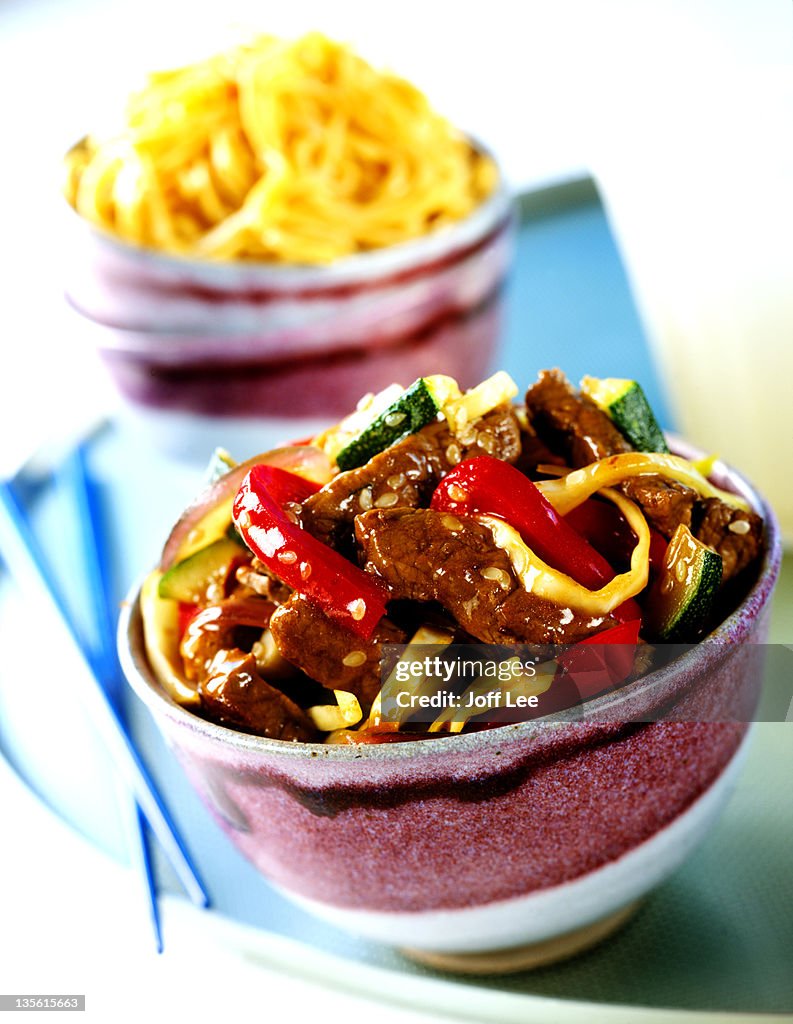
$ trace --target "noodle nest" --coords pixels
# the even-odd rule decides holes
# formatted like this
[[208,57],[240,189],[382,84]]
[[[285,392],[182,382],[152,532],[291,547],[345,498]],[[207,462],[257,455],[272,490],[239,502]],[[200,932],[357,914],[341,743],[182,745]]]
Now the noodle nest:
[[266,35],[190,66],[149,75],[145,88],[130,97],[122,126],[109,138],[87,137],[67,155],[65,194],[80,216],[129,242],[173,254],[212,260],[253,260],[295,264],[316,264],[414,239],[467,216],[494,190],[499,175],[491,159],[472,146],[465,136],[432,109],[424,95],[404,79],[373,68],[349,48],[314,32],[292,42]]

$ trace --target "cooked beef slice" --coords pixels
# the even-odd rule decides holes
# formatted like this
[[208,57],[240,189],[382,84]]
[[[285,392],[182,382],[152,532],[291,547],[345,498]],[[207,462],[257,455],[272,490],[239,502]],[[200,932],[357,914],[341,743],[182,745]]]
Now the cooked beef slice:
[[[527,391],[526,404],[533,424],[539,435],[550,447],[564,456],[572,467],[577,468],[612,455],[632,451],[632,447],[604,412],[586,397],[578,396],[560,370],[541,371],[537,382]],[[679,524],[690,525],[696,494],[692,489],[656,476],[629,479],[621,487],[622,492],[641,507],[650,524],[669,539]]]
[[612,422],[592,401],[576,394],[560,370],[541,371],[537,381],[526,393],[526,404],[534,428],[542,439],[554,450],[565,456],[571,466],[580,467],[614,454],[631,451],[631,446]]
[[524,642],[542,644],[573,642],[613,624],[611,617],[599,618],[577,614],[526,591],[514,573],[508,555],[496,546],[490,530],[472,518],[452,516],[426,509],[371,510],[355,521],[356,540],[365,557],[366,568],[384,578],[394,598],[440,603],[470,635],[486,643],[511,643]]
[[512,463],[520,454],[520,429],[512,406],[502,405],[467,427],[460,437],[454,435],[445,421],[431,424],[378,454],[362,467],[339,474],[303,504],[301,522],[306,529],[323,542],[339,547],[349,535],[355,516],[373,507],[418,507],[429,504],[433,492],[441,478],[463,459],[488,454]]
[[763,522],[755,512],[746,512],[729,506],[717,498],[707,498],[699,503],[695,516],[695,536],[703,543],[711,547],[721,555],[723,566],[723,580],[728,580],[745,568],[759,556],[763,545]]
[[237,649],[218,651],[208,667],[206,676],[199,684],[198,689],[204,711],[215,722],[252,732],[258,735],[290,741],[310,741],[316,738],[317,730],[303,710],[281,692],[270,685],[259,675],[253,655]]
[[381,687],[380,670],[380,645],[384,643],[406,643],[406,633],[387,619],[381,620],[370,638],[364,639],[332,620],[318,607],[296,593],[272,615],[270,626],[273,637],[280,653],[285,659],[327,688],[344,690],[356,694],[366,714]]
[[680,523],[690,526],[697,493],[684,485],[669,481],[659,477],[644,476],[627,479],[619,488],[627,497],[639,505],[646,517],[649,524],[669,540]]
[[200,681],[204,678],[210,664],[220,650],[240,647],[239,630],[251,630],[251,643],[266,629],[276,605],[261,596],[231,597],[230,598],[200,610],[186,627],[180,646],[185,673],[188,679]]

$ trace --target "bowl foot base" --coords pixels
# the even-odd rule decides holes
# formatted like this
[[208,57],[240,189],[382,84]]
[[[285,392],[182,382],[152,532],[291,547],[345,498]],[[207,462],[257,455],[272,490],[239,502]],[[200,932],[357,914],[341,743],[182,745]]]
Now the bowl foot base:
[[602,919],[570,932],[534,943],[503,949],[477,953],[447,953],[408,948],[402,948],[399,952],[414,961],[439,970],[468,974],[505,974],[538,968],[567,959],[593,947],[620,929],[637,911],[643,901],[637,900]]

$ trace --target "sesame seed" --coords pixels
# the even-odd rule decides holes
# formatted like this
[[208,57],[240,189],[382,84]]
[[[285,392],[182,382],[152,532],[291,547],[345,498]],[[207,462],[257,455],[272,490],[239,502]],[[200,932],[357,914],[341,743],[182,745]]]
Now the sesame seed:
[[284,515],[286,519],[290,522],[295,525],[299,525],[299,521],[298,517],[296,513],[290,510],[284,509]]
[[448,489],[448,494],[451,499],[456,502],[466,502],[468,498],[468,492],[463,488],[456,484],[452,483]]
[[366,602],[362,599],[355,599],[346,606],[352,618],[356,621],[361,621],[366,613]]
[[251,527],[252,523],[250,515],[246,510],[240,513],[237,519],[237,523],[241,529],[247,530]]
[[394,411],[385,415],[384,420],[385,424],[390,427],[394,427],[397,426],[405,420],[406,414],[403,412]]
[[405,484],[406,480],[404,473],[396,473],[387,478],[386,485],[394,490],[397,490]]
[[461,444],[466,445],[472,445],[476,440],[476,430],[470,424],[466,424],[464,428],[457,431],[457,437]]
[[729,524],[729,531],[737,535],[745,535],[749,533],[751,529],[750,523],[744,519],[737,519]]
[[675,575],[679,583],[683,583],[687,576],[687,572],[688,566],[682,561],[677,563],[675,570]]
[[279,561],[285,564],[294,564],[297,560],[297,554],[293,551],[289,549],[278,552],[277,557]]
[[387,508],[392,507],[398,503],[398,495],[392,492],[386,492],[375,501],[375,507],[380,508]]
[[443,526],[452,531],[457,531],[462,529],[462,522],[454,516],[446,514],[442,517],[441,521]]
[[372,505],[372,492],[371,488],[367,487],[362,489],[359,495],[359,504],[362,509],[365,510],[371,509]]
[[491,454],[495,451],[496,443],[494,436],[490,433],[486,431],[481,431],[477,436],[477,443],[486,453]]
[[301,579],[306,580],[311,576],[312,568],[310,564],[306,562],[301,562],[300,567],[300,573]]
[[343,665],[350,668],[358,667],[365,663],[366,659],[366,653],[360,650],[355,650],[348,653],[343,659]]
[[452,443],[447,448],[445,452],[446,458],[450,465],[457,465],[461,460],[461,455],[462,455],[460,447],[456,444]]
[[374,398],[374,393],[368,392],[359,399],[356,405],[357,411],[363,411],[370,406]]
[[509,574],[503,569],[496,567],[487,567],[480,570],[480,574],[486,579],[497,582],[503,589],[509,589],[511,585],[511,580]]

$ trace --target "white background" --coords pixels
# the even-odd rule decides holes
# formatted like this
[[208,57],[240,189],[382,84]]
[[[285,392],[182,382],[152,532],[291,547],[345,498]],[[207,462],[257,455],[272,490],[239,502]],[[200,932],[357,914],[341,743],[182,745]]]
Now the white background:
[[[59,289],[59,156],[71,142],[109,116],[146,67],[171,64],[232,40],[246,27],[292,34],[316,26],[356,44],[374,62],[386,63],[421,85],[442,111],[495,148],[516,186],[528,187],[579,175],[588,165],[583,118],[610,116],[605,99],[615,87],[636,97],[668,79],[689,81],[693,90],[717,71],[793,63],[793,7],[788,0],[543,0],[522,3],[358,2],[268,4],[229,0],[209,5],[161,0],[0,0],[0,472],[7,470],[44,437],[55,437],[112,401],[75,324],[63,314]],[[0,991],[87,992],[91,1019],[104,1020],[198,1018],[267,1020],[348,1019],[351,1013],[374,1012],[339,993],[330,994],[233,958],[176,921],[165,958],[154,958],[133,877],[67,831],[2,771],[0,793],[5,825],[0,845]],[[403,1019],[403,1012],[378,1008],[373,1018],[386,1023]],[[142,1011],[156,997],[161,1008]],[[628,136],[613,145],[632,145]]]

